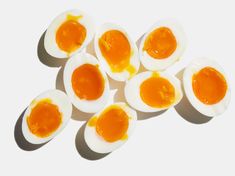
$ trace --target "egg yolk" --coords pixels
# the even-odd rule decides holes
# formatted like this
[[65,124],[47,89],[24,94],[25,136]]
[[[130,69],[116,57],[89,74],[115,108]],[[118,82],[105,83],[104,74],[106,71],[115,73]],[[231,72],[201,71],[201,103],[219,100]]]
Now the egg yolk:
[[145,41],[143,49],[145,51],[152,57],[156,59],[165,59],[172,55],[175,50],[176,50],[177,44],[176,38],[170,29],[166,27],[161,27],[156,29],[152,32],[151,32]]
[[77,49],[82,45],[86,37],[86,29],[83,25],[78,22],[78,18],[81,16],[75,17],[77,16],[70,16],[72,15],[68,16],[66,21],[59,27],[56,33],[56,42],[59,48],[64,51],[68,53],[74,52]]
[[58,129],[62,121],[62,114],[61,114],[57,105],[53,104],[52,103],[50,99],[46,99],[38,102],[32,109],[30,114],[27,118],[27,124],[31,132],[38,137],[44,138],[49,136]]
[[169,107],[175,100],[175,89],[173,85],[166,79],[159,76],[153,76],[143,81],[143,82],[140,86],[140,95],[142,100],[148,105],[152,107],[158,108],[162,108]]
[[192,80],[192,85],[195,96],[203,103],[209,105],[215,104],[222,100],[224,97],[226,93],[227,89],[227,85],[226,81],[224,77],[220,72],[215,69],[211,67],[206,67],[202,69],[198,72],[199,73],[194,74]]
[[104,33],[99,40],[99,47],[103,56],[106,60],[108,63],[110,67],[113,72],[121,72],[128,68],[130,62],[131,52],[131,47],[129,42],[126,36],[121,31],[115,30],[111,30]]
[[103,93],[104,89],[104,79],[98,67],[98,65],[86,64],[84,64],[75,69],[72,75],[71,81],[73,90],[77,96],[81,99],[90,100],[95,100],[99,98]]
[[121,108],[118,106],[113,105],[113,106],[108,107],[98,118],[93,118],[90,120],[88,125],[93,126],[95,126],[96,130],[96,131],[105,141],[110,142],[114,142],[119,140],[123,140],[127,139],[127,132],[129,124],[129,118],[125,111]]

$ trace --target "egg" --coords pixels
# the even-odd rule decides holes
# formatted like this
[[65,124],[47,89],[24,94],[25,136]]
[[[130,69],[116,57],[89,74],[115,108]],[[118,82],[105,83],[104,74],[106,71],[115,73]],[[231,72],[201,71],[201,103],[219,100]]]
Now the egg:
[[129,79],[137,73],[140,65],[137,46],[124,29],[118,25],[110,23],[105,23],[99,29],[95,36],[94,46],[96,54],[100,62],[107,73],[111,78],[117,81],[125,81]]
[[72,105],[65,93],[59,90],[48,90],[35,98],[30,104],[27,108],[24,114],[22,122],[22,132],[24,136],[27,141],[33,144],[40,144],[45,143],[54,138],[57,134],[61,132],[68,122],[71,117],[72,111]]
[[142,63],[144,67],[148,70],[155,71],[160,71],[164,70],[175,63],[175,62],[179,60],[185,49],[186,45],[186,38],[182,28],[179,23],[174,20],[164,20],[157,22],[146,32],[141,41],[140,44],[139,50],[141,63]]
[[45,34],[44,43],[45,49],[50,55],[55,57],[58,58],[67,58],[79,52],[90,43],[90,42],[93,38],[94,34],[94,27],[93,20],[85,13],[79,10],[73,9],[75,10],[70,10],[63,13],[57,16],[52,22],[49,26]]
[[120,102],[116,102],[118,103],[111,104],[107,106],[102,110],[96,114],[87,122],[84,133],[84,138],[89,148],[93,151],[97,153],[109,153],[115,150],[124,144],[128,140],[130,136],[133,132],[137,118],[136,112],[124,103]]
[[183,77],[183,83],[185,92],[188,99],[192,106],[201,113],[207,116],[211,117],[216,116],[222,114],[226,110],[228,106],[230,101],[231,93],[230,87],[223,69],[218,63],[210,59],[204,58],[200,58],[192,61],[192,63],[187,66],[184,72]]
[[109,83],[106,75],[99,63],[97,59],[93,56],[87,53],[78,53],[69,59],[66,64],[64,70],[63,76],[65,89],[74,106],[79,110],[83,112],[89,113],[93,113],[97,112],[103,108],[106,104],[109,98]]
[[176,77],[169,74],[165,72],[157,72],[147,71],[138,74],[131,79],[127,82],[125,87],[124,92],[126,100],[130,106],[139,111],[146,112],[155,112],[165,110],[179,103],[183,96],[183,95],[180,82]]

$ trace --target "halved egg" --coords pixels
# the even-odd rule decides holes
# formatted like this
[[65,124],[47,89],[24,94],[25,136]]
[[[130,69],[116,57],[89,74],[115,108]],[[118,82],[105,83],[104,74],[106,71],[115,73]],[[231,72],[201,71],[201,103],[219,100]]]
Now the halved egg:
[[101,67],[97,59],[93,56],[87,53],[78,53],[69,59],[66,64],[64,70],[64,83],[65,89],[68,95],[75,107],[81,111],[89,113],[93,113],[97,112],[103,108],[106,104],[108,100],[109,96],[109,83],[107,77],[105,73]]
[[160,21],[154,24],[146,33],[143,37],[141,41],[139,49],[140,57],[141,62],[146,69],[148,70],[155,71],[159,71],[164,70],[179,60],[185,49],[186,45],[186,38],[181,26],[175,21],[173,20],[163,20],[165,21]]
[[88,121],[85,128],[84,134],[84,138],[89,148],[93,151],[99,153],[107,153],[111,152],[115,150],[125,143],[128,140],[134,129],[136,120],[137,120],[137,116],[136,112],[124,103],[118,102],[120,103],[115,103],[110,105],[106,107],[101,111],[99,112]]
[[50,140],[56,136],[66,125],[71,117],[72,111],[72,105],[66,94],[64,92],[57,90],[50,90],[41,94],[34,99],[30,104],[26,110],[23,117],[22,126],[22,131],[24,136],[27,141],[33,144],[41,144],[46,142]]
[[67,58],[76,53],[81,51],[92,39],[94,35],[94,27],[92,19],[86,14],[83,12],[79,10],[71,10],[63,13],[57,16],[52,22],[48,28],[45,35],[44,41],[44,45],[46,50],[50,55],[55,57],[58,58]]
[[119,26],[115,24],[110,23],[106,23],[101,26],[95,37],[95,41],[94,45],[96,54],[100,62],[107,73],[112,79],[119,81],[126,81],[137,73],[140,65],[138,55],[138,49],[136,45],[124,29]]
[[226,110],[228,106],[230,101],[231,93],[229,85],[224,72],[220,65],[214,61],[206,58],[199,58],[201,59],[196,59],[184,70],[183,80],[185,92],[188,99],[195,109],[196,109],[201,113],[207,116],[213,117],[222,114]]
[[167,109],[177,104],[181,100],[183,95],[180,82],[176,77],[168,74],[169,73],[163,72],[155,72],[147,71],[138,74],[131,79],[126,83],[125,89],[124,91],[126,99],[129,105],[130,105],[135,109],[144,112],[155,112]]

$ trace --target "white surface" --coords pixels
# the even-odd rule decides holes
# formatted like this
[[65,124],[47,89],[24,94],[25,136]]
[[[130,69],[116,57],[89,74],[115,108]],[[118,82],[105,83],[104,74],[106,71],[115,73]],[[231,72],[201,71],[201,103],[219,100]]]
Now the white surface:
[[[172,1],[168,0],[146,0],[132,1],[120,0],[116,1],[104,0],[82,0],[78,1],[72,0],[46,0],[36,1],[24,0],[20,1],[2,0],[0,4],[0,19],[1,23],[0,32],[1,64],[0,73],[1,77],[0,98],[1,111],[0,134],[1,139],[0,162],[0,175],[72,175],[110,175],[114,176],[127,175],[166,175],[195,176],[214,175],[235,176],[234,166],[235,160],[235,116],[235,102],[233,94],[235,82],[235,62],[234,43],[235,39],[234,6],[233,0],[206,0],[189,1],[185,0]],[[33,98],[43,91],[55,87],[56,78],[59,68],[51,68],[42,64],[39,60],[37,54],[37,46],[40,38],[53,18],[63,11],[76,7],[90,14],[94,19],[97,26],[105,22],[112,22],[122,25],[135,41],[157,20],[164,18],[173,17],[180,21],[188,38],[188,45],[181,61],[168,70],[172,73],[176,73],[189,63],[192,59],[203,56],[216,59],[225,70],[230,81],[232,93],[231,103],[227,111],[222,115],[214,118],[207,123],[197,125],[184,120],[172,109],[155,118],[138,121],[136,129],[129,141],[116,151],[99,160],[91,161],[83,158],[77,151],[75,145],[76,134],[84,122],[71,120],[66,128],[54,139],[37,150],[31,151],[25,151],[18,147],[14,138],[14,132],[15,124],[20,115]]]

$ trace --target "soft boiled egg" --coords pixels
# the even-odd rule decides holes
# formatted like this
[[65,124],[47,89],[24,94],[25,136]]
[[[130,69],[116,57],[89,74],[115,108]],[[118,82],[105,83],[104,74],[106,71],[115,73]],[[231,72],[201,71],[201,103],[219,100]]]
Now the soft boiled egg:
[[201,59],[196,59],[185,69],[183,77],[183,82],[186,95],[188,99],[195,109],[196,109],[201,113],[207,116],[211,117],[219,115],[223,113],[227,108],[229,104],[230,100],[231,93],[229,85],[224,72],[220,65],[216,62],[212,60],[204,58],[199,58]]
[[130,37],[125,30],[118,25],[110,23],[107,23],[102,25],[96,34],[95,39],[95,41],[94,45],[96,54],[100,62],[107,73],[112,79],[119,81],[125,81],[127,80],[138,72],[139,66],[140,65],[138,55],[138,49],[136,45],[132,39]]
[[139,49],[140,57],[141,62],[143,65],[147,70],[156,71],[163,70],[167,68],[173,64],[178,60],[179,60],[186,46],[186,41],[184,33],[181,26],[175,21],[173,20],[164,20],[156,23],[149,29],[143,37],[141,41]]
[[181,100],[183,95],[182,92],[180,81],[174,76],[167,74],[169,73],[163,72],[155,72],[147,71],[138,74],[128,81],[126,84],[124,93],[127,101],[129,105],[130,105],[137,110],[144,112],[155,112],[168,109],[172,106],[176,105]]
[[64,92],[57,90],[50,90],[41,94],[32,101],[26,110],[23,117],[22,126],[22,131],[24,136],[27,141],[33,144],[41,144],[47,142],[56,136],[66,125],[71,117],[72,111],[72,105],[66,94]]
[[94,27],[92,19],[86,14],[83,12],[79,10],[71,10],[63,13],[56,17],[52,22],[48,28],[45,35],[44,41],[44,45],[46,50],[50,55],[55,57],[58,58],[67,58],[72,55],[82,50],[92,39],[94,35]]
[[65,89],[69,97],[76,108],[83,112],[89,113],[93,113],[97,112],[103,108],[106,104],[108,100],[109,96],[109,83],[107,77],[105,73],[102,69],[97,59],[93,56],[87,53],[78,53],[69,59],[66,64],[64,70],[64,83]]
[[114,151],[126,142],[132,133],[134,129],[136,120],[137,120],[137,115],[135,111],[129,107],[124,103],[115,103],[110,105],[109,105],[90,119],[87,123],[85,129],[84,134],[84,138],[89,148],[93,151],[99,153],[108,153]]

